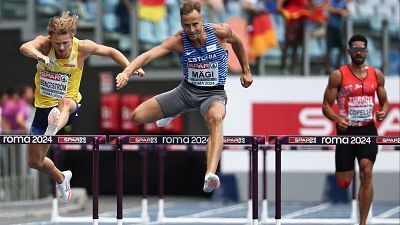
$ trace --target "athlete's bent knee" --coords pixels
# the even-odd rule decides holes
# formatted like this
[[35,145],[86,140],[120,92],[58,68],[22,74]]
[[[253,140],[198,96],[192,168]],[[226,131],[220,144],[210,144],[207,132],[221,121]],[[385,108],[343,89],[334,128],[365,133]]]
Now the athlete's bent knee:
[[349,181],[351,180],[343,179],[337,179],[337,183],[339,188],[344,188],[342,189],[348,188],[351,182]]
[[135,111],[133,112],[132,112],[131,116],[131,120],[134,124],[138,125],[142,124],[142,120],[141,122],[140,117]]
[[60,99],[58,104],[60,108],[64,108],[65,107],[69,108],[71,107],[71,103],[69,99],[65,98],[61,98],[63,99]]
[[223,117],[221,116],[215,115],[213,115],[211,116],[206,119],[206,123],[210,126],[211,125],[218,125],[222,123],[223,119]]
[[42,167],[43,163],[39,161],[35,160],[33,160],[29,159],[28,162],[28,167],[35,169],[40,169]]

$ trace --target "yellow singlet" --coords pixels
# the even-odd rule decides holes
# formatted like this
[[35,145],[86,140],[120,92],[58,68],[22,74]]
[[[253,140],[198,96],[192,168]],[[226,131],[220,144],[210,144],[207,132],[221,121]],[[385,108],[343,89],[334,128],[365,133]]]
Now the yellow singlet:
[[49,108],[57,105],[60,98],[70,98],[79,103],[81,101],[82,97],[79,90],[83,69],[78,69],[78,39],[74,37],[73,40],[71,53],[68,59],[57,59],[56,57],[54,48],[52,46],[48,56],[51,62],[49,66],[40,61],[37,64],[37,71],[35,77],[35,102],[34,100],[35,107],[42,108]]

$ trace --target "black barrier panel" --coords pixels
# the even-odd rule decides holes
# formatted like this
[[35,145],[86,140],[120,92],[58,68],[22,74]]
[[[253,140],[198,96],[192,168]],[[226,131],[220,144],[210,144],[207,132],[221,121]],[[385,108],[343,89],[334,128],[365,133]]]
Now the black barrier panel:
[[[143,135],[127,136],[123,136],[111,135],[109,141],[110,144],[115,144],[118,137],[122,144],[155,144],[188,145],[203,145],[207,144],[209,136],[205,135],[199,135],[173,136]],[[250,145],[254,143],[254,141],[259,144],[265,144],[265,136],[224,136],[224,145]]]
[[96,137],[99,144],[106,144],[106,135],[59,135],[55,136],[37,135],[0,135],[0,144],[93,144]]

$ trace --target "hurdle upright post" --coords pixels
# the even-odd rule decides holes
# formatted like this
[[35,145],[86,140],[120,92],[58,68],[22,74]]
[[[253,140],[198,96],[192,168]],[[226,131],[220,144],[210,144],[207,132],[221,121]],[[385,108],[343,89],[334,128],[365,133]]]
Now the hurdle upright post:
[[99,215],[98,208],[99,188],[99,141],[97,137],[95,137],[94,140],[93,144],[92,157],[92,177],[93,175],[92,182],[92,209],[93,225],[98,225]]
[[252,149],[250,149],[249,154],[249,160],[248,177],[248,203],[247,201],[248,207],[247,218],[250,220],[252,220],[252,156]]
[[275,213],[276,225],[280,225],[281,223],[281,152],[282,148],[280,138],[276,136],[275,145],[275,155],[276,153],[275,160],[275,209]]
[[149,222],[150,219],[148,213],[148,149],[146,145],[145,147],[147,148],[142,149],[142,195],[142,210],[141,214],[142,222],[145,223]]
[[258,148],[259,144],[258,141],[258,137],[253,137],[252,146],[252,204],[252,213],[253,225],[258,225]]
[[123,211],[123,151],[122,146],[121,139],[118,137],[116,141],[116,177],[117,181],[116,186],[117,190],[117,223],[118,225],[122,225]]
[[357,184],[356,169],[354,169],[354,173],[352,182],[352,188],[351,193],[352,191],[351,208],[351,214],[350,218],[355,224],[358,220],[358,208],[356,195],[357,189],[356,191]]
[[[52,221],[56,221],[58,218],[59,217],[58,206],[57,192],[56,187],[56,182],[52,181],[51,181],[53,185],[52,186],[52,190],[51,188],[52,194],[52,198],[53,196],[52,203],[52,209],[51,219]],[[50,153],[52,159],[55,164],[57,164],[55,151],[54,148],[51,148]]]
[[262,223],[267,223],[268,217],[268,209],[267,190],[267,161],[266,157],[267,155],[267,151],[266,146],[263,146],[263,171],[262,173],[263,179],[262,183],[263,187],[262,208],[262,210],[261,219]]
[[148,195],[148,187],[147,189],[148,181],[148,153],[146,149],[142,149],[141,151],[142,157],[142,197],[145,199],[147,199]]
[[158,192],[159,190],[159,195],[158,206],[159,204],[158,210],[157,221],[162,223],[165,217],[164,208],[164,163],[165,149],[164,147],[160,147],[157,152],[158,152],[158,175],[159,187]]

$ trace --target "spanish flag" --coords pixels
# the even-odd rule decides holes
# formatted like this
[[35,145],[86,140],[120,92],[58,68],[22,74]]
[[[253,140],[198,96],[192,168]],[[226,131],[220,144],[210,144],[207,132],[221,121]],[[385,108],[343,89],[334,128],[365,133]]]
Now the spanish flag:
[[139,19],[154,22],[158,22],[166,17],[166,7],[165,0],[140,0],[138,4],[138,15]]
[[309,19],[312,21],[321,23],[325,21],[326,17],[324,13],[324,8],[327,3],[327,0],[323,0],[321,4],[317,5],[315,9],[312,10],[308,8],[306,2],[303,0],[291,0],[287,4],[282,11],[282,13],[285,18],[286,22],[289,22],[293,20],[305,19]]
[[272,23],[270,18],[267,13],[263,13],[253,17],[252,24],[252,29],[250,33],[251,56],[251,59],[255,59],[265,54],[270,48],[274,48],[278,47],[278,44],[275,31]]

